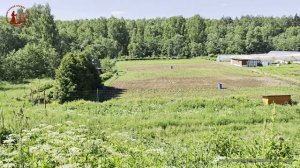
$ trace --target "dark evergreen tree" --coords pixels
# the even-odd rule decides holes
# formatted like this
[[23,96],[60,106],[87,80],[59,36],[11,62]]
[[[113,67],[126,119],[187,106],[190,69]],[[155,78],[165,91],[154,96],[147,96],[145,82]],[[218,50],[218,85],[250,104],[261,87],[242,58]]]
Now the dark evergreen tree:
[[56,90],[56,96],[60,103],[61,103],[78,99],[89,99],[91,95],[90,96],[92,90],[96,90],[101,83],[98,71],[92,62],[92,58],[88,55],[81,53],[75,52],[77,53],[69,53],[65,55],[56,73],[56,79],[57,83]]

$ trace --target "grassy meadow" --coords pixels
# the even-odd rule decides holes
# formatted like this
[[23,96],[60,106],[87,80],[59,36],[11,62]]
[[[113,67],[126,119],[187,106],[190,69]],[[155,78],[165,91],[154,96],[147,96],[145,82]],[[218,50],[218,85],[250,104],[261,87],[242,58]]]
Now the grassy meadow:
[[[298,84],[300,77],[300,65],[288,65],[253,68],[244,68],[232,66],[228,63],[219,63],[199,58],[193,59],[171,60],[117,61],[118,74],[104,83],[108,88],[101,93],[109,98],[102,102],[81,100],[60,104],[54,101],[50,101],[45,108],[43,101],[32,102],[32,97],[43,97],[43,90],[48,96],[54,83],[53,79],[37,79],[22,83],[16,84],[4,82],[0,83],[0,167],[296,167],[300,167],[300,105],[300,88]],[[261,96],[269,94],[292,94],[293,105],[274,105],[266,106],[262,104]],[[218,91],[216,83],[223,83],[224,89]],[[256,160],[265,159],[267,162],[253,162]]]

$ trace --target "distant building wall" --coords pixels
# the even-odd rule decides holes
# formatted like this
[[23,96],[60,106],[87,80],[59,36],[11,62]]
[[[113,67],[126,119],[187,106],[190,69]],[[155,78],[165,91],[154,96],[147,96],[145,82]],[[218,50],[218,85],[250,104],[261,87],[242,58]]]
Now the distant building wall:
[[236,66],[251,67],[255,67],[259,65],[257,64],[261,61],[257,60],[241,59],[234,58],[232,59],[231,60],[231,64]]
[[259,62],[261,61],[258,60],[247,60],[247,66],[250,67],[257,67]]

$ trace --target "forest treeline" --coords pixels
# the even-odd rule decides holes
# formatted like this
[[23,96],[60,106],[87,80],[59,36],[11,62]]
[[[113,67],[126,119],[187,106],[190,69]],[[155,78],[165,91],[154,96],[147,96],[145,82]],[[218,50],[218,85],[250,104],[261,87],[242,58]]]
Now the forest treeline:
[[25,25],[20,27],[14,27],[5,22],[5,18],[1,18],[0,33],[0,79],[5,80],[14,80],[27,79],[41,77],[55,77],[55,72],[64,56],[69,53],[79,52],[89,56],[95,60],[106,58],[136,58],[141,59],[146,58],[157,57],[175,58],[182,57],[187,58],[212,54],[238,54],[265,53],[271,50],[289,50],[300,51],[300,18],[297,14],[293,16],[281,17],[244,16],[239,18],[224,17],[220,19],[207,19],[197,15],[187,18],[180,16],[176,16],[168,18],[142,19],[133,20],[113,17],[87,20],[61,21],[55,21],[51,12],[50,5],[36,5],[29,9],[30,14]]
[[261,17],[245,16],[233,19],[228,16],[218,20],[214,19],[205,19],[198,15],[189,18],[185,18],[181,16],[176,16],[168,18],[144,19],[132,20],[112,18],[102,18],[90,20],[64,21],[57,21],[56,24],[63,43],[67,46],[63,51],[67,52],[75,47],[88,47],[101,57],[109,56],[111,58],[123,56],[127,56],[131,58],[158,57],[189,57],[202,56],[210,54],[239,54],[262,53],[268,52],[271,50],[300,50],[300,17],[296,14],[295,16],[283,17]]

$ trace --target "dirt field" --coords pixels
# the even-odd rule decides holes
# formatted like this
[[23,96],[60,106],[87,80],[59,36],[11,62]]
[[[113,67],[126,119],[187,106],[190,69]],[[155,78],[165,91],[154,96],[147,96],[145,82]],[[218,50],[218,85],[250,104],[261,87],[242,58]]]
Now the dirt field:
[[[126,65],[124,69],[126,71],[125,76],[129,76],[127,80],[117,80],[113,82],[111,86],[117,88],[129,90],[142,89],[197,89],[216,88],[218,83],[222,83],[225,88],[261,87],[286,86],[290,85],[285,81],[280,80],[272,77],[256,73],[252,69],[232,66],[228,64],[222,64],[216,63],[210,62],[212,63],[206,63],[174,64],[142,65],[136,64],[132,65]],[[131,81],[129,77],[133,77]],[[173,66],[173,69],[170,67]],[[142,78],[146,77],[146,79]]]
[[196,78],[166,78],[146,80],[126,81],[118,81],[113,84],[113,87],[130,90],[133,89],[155,89],[184,88],[216,88],[218,83],[222,83],[225,88],[235,87],[256,87],[279,86],[283,86],[288,85],[284,82],[268,77],[239,77],[215,78],[200,77]]

